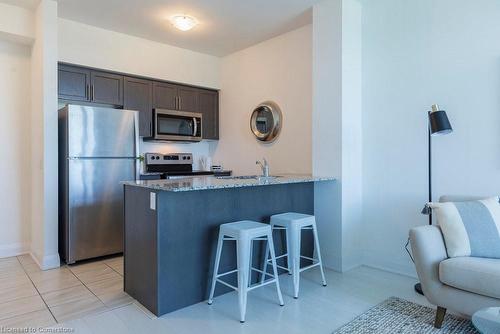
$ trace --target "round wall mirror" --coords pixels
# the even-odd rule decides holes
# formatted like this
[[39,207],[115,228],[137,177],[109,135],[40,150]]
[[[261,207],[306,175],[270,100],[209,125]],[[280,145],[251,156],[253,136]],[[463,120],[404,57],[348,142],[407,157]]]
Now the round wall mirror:
[[261,141],[267,142],[271,142],[275,140],[278,136],[280,132],[282,124],[282,115],[281,111],[279,107],[276,103],[269,101],[259,104],[253,111],[251,117],[250,124],[251,130],[257,139]]

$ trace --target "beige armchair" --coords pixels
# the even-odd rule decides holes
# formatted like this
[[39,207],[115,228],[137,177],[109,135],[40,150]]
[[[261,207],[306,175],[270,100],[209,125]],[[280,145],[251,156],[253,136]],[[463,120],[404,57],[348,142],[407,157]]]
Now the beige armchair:
[[[442,233],[438,226],[423,226],[410,229],[410,240],[417,273],[421,283],[424,294],[430,303],[437,306],[435,328],[441,328],[447,309],[469,316],[482,308],[500,306],[500,259],[493,259],[466,257],[448,258]],[[474,199],[478,198],[450,197],[442,197],[441,202]]]

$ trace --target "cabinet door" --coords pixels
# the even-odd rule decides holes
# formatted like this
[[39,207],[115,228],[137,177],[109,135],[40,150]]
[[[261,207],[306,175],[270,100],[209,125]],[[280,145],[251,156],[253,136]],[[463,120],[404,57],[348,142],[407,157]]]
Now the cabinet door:
[[153,108],[158,108],[162,109],[175,110],[177,109],[177,86],[172,84],[157,82],[153,83]]
[[153,116],[152,111],[153,107],[152,102],[153,88],[153,84],[151,81],[128,77],[124,77],[124,109],[139,111],[139,136],[148,137],[152,136],[152,124]]
[[90,99],[89,93],[90,89],[90,71],[88,70],[77,67],[63,65],[59,65],[58,70],[58,95],[59,99],[71,100],[76,101],[89,101]]
[[204,139],[219,140],[219,116],[218,99],[219,95],[217,91],[203,90],[199,90],[199,111],[203,114],[202,135]]
[[109,104],[123,106],[123,76],[109,73],[92,71],[91,76],[91,98],[92,102],[105,104]]
[[189,87],[179,86],[178,91],[178,110],[192,112],[198,112],[199,108],[198,106],[199,104],[198,98],[199,93],[199,89]]

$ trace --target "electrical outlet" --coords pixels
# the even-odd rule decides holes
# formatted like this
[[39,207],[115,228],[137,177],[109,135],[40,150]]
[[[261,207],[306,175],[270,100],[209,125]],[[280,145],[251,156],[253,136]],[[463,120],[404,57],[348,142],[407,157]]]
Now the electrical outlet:
[[152,192],[150,192],[150,209],[152,210],[156,210],[156,193]]

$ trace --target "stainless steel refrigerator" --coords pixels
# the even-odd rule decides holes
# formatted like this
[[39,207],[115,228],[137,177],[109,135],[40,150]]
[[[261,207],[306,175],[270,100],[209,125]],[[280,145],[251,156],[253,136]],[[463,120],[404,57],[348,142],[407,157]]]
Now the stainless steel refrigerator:
[[138,179],[139,163],[138,158],[138,115],[136,111],[73,105],[69,105],[59,110],[59,249],[61,257],[68,263],[123,252],[123,187],[119,182]]

